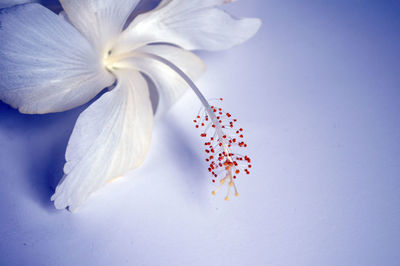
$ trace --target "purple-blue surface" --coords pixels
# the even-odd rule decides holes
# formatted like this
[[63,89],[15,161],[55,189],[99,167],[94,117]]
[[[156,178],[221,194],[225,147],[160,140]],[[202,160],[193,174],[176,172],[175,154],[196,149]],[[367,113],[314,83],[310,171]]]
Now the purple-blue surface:
[[206,63],[209,70],[198,83],[208,97],[225,97],[225,108],[237,116],[247,135],[250,155],[255,159],[253,173],[238,180],[240,196],[225,203],[222,195],[212,196],[210,192],[214,186],[210,181],[203,158],[201,140],[191,122],[200,105],[189,91],[166,115],[156,122],[150,152],[144,164],[98,192],[76,213],[55,210],[49,199],[62,175],[65,149],[76,118],[85,106],[65,113],[45,115],[23,115],[0,102],[0,265],[398,265],[400,261],[400,141],[400,3],[396,1],[273,1],[250,0],[235,3],[226,8],[237,15],[262,18],[264,24],[257,36],[241,46],[219,53],[199,53]]

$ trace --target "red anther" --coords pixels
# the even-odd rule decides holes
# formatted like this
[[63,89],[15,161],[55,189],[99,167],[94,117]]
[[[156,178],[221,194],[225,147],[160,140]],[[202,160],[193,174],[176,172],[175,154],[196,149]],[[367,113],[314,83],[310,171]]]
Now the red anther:
[[[230,112],[224,112],[222,108],[213,106],[210,108],[215,114],[215,120],[212,120],[211,117],[204,112],[196,117],[193,121],[196,128],[203,127],[203,132],[200,132],[200,136],[206,138],[203,142],[205,146],[204,148],[207,155],[205,159],[208,165],[207,169],[213,175],[212,180],[213,183],[217,183],[222,176],[226,177],[231,171],[235,180],[242,171],[249,175],[251,166],[249,156],[242,156],[229,151],[233,146],[247,147],[247,144],[243,141],[244,135],[240,132],[244,132],[243,128],[235,128],[237,119],[234,119]],[[246,165],[242,165],[241,161],[246,161]],[[209,133],[208,131],[210,127],[213,132]],[[231,130],[226,129],[231,127]]]

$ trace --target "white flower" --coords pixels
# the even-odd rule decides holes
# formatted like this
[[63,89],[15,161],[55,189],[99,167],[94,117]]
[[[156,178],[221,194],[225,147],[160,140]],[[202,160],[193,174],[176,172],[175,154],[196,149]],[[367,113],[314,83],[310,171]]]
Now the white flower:
[[[68,207],[72,211],[82,204],[90,194],[111,180],[140,165],[144,159],[150,144],[153,122],[153,112],[146,81],[141,73],[147,74],[156,85],[160,96],[157,113],[169,107],[188,87],[180,75],[157,58],[164,58],[182,70],[193,80],[204,71],[204,66],[199,58],[187,50],[201,49],[210,50],[225,49],[242,42],[253,36],[260,26],[259,19],[236,19],[216,7],[228,1],[220,0],[163,0],[154,10],[140,15],[123,31],[126,20],[140,0],[60,0],[65,12],[64,16],[59,16],[38,4],[27,4],[2,10],[0,14],[0,99],[25,113],[44,113],[64,111],[81,105],[89,101],[104,88],[109,87],[108,91],[81,113],[77,121],[67,147],[64,175],[52,197],[56,208],[61,209]],[[152,53],[156,57],[145,57]]]

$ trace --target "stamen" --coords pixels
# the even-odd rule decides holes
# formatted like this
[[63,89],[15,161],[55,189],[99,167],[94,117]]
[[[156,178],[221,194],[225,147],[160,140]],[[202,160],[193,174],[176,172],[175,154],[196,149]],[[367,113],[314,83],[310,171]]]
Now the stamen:
[[[178,67],[166,59],[154,54],[142,52],[132,52],[131,57],[144,57],[151,58],[166,65],[176,72],[191,88],[201,102],[203,107],[193,121],[195,123],[195,127],[204,129],[200,136],[207,139],[204,143],[207,156],[206,160],[208,164],[208,170],[212,176],[212,183],[220,176],[219,186],[211,194],[216,195],[218,191],[224,184],[228,184],[227,194],[224,200],[229,200],[230,192],[233,187],[235,197],[239,195],[236,185],[234,181],[239,173],[244,172],[249,175],[251,166],[249,157],[238,154],[231,151],[232,148],[246,148],[247,144],[242,140],[244,137],[242,128],[236,128],[235,126],[237,119],[233,118],[231,112],[225,112],[221,107],[211,106],[198,88],[190,78]],[[248,164],[239,164],[238,161],[244,161]],[[212,134],[206,132],[210,130],[214,130]],[[218,101],[222,102],[224,98],[219,98]]]
[[[233,118],[231,113],[226,112],[216,104],[210,107],[213,113],[215,109],[221,114],[215,118],[219,121],[211,127],[207,126],[207,130],[203,130],[202,137],[213,136],[205,140],[204,144],[207,148],[207,157],[205,161],[209,163],[208,167],[215,183],[216,178],[221,177],[219,186],[212,193],[214,196],[224,184],[228,184],[227,193],[225,199],[229,200],[231,190],[233,187],[235,197],[239,195],[235,182],[234,182],[240,173],[250,174],[249,169],[251,168],[250,159],[247,155],[240,155],[242,154],[232,152],[233,149],[238,148],[242,149],[247,147],[247,144],[243,141],[238,141],[238,139],[243,139],[243,128],[237,128],[236,125],[237,119]],[[208,114],[208,113],[205,107],[199,112],[200,119],[195,122],[195,126],[200,125]],[[216,131],[214,134],[209,134],[208,129]],[[224,125],[231,125],[228,127],[224,127]],[[221,103],[222,99],[219,100]]]

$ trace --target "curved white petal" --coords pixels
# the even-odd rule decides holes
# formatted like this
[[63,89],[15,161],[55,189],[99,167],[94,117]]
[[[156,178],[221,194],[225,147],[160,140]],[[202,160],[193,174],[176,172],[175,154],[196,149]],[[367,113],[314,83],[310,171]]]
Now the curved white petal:
[[0,99],[25,113],[47,113],[67,110],[83,104],[90,100],[104,88],[112,84],[114,80],[113,76],[105,70],[96,54],[86,39],[71,25],[55,14],[38,4],[28,4],[0,10]]
[[113,90],[107,92],[85,110],[79,117],[69,141],[66,153],[66,163],[64,167],[65,176],[60,182],[52,199],[57,209],[62,209],[68,207],[72,211],[82,204],[88,196],[109,181],[140,165],[144,159],[150,143],[153,121],[153,114],[146,82],[140,73],[132,70],[121,70],[117,72],[118,84]]
[[130,58],[116,63],[116,66],[122,68],[134,68],[148,75],[154,83],[157,88],[159,96],[159,101],[157,107],[156,114],[159,115],[163,113],[175,102],[176,102],[188,88],[187,83],[174,71],[171,68],[160,62],[150,58],[138,57],[134,57],[134,54],[142,52],[155,54],[164,58],[171,62],[186,73],[193,81],[197,79],[205,72],[205,65],[200,58],[191,52],[180,48],[168,45],[147,45],[136,50]]
[[134,45],[139,46],[147,43],[164,42],[175,44],[189,50],[203,49],[206,50],[217,50],[226,49],[243,42],[252,37],[258,30],[261,24],[261,20],[252,18],[237,19],[217,7],[218,6],[231,1],[221,0],[163,0],[155,10],[138,16],[121,35],[119,40],[113,50],[117,53],[122,53],[130,49]]
[[117,36],[122,30],[127,19],[140,0],[59,0],[73,25],[85,36],[100,53],[104,53],[110,47]]

